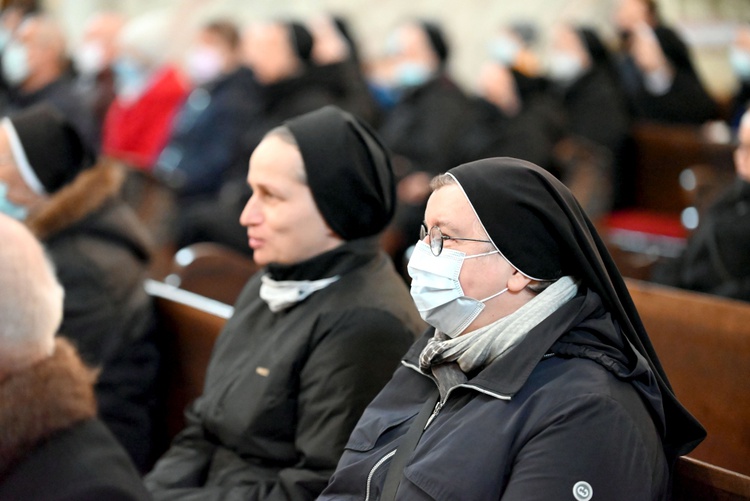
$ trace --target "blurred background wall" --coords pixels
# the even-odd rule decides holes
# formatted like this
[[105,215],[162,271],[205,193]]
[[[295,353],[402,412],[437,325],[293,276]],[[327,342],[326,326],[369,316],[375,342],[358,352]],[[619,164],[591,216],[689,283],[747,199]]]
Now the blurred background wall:
[[[104,9],[115,10],[134,15],[155,9],[168,9],[174,13],[178,29],[175,38],[178,53],[181,39],[188,40],[192,29],[200,22],[213,17],[228,16],[242,24],[274,17],[288,17],[305,18],[320,12],[331,12],[346,17],[354,28],[365,57],[376,56],[384,50],[388,34],[399,21],[411,17],[429,18],[442,23],[452,41],[453,53],[451,66],[458,80],[471,89],[481,64],[487,57],[487,41],[496,27],[508,22],[531,21],[537,24],[542,35],[558,20],[569,19],[595,25],[609,40],[614,40],[611,18],[615,0],[322,0],[39,0],[40,4],[63,22],[74,44],[86,18],[92,13]],[[750,21],[750,0],[660,0],[659,4],[665,21],[679,30],[691,46],[704,82],[713,94],[720,97],[731,93],[736,82],[730,70],[727,58],[727,45],[733,34],[733,28],[738,21]],[[539,49],[545,49],[543,39]]]

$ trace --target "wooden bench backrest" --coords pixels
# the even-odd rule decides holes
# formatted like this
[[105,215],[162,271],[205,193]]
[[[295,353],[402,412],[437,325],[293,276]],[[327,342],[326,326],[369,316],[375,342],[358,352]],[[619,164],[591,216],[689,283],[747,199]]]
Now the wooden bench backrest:
[[679,175],[682,170],[695,164],[709,164],[721,172],[733,173],[733,146],[729,144],[710,143],[702,137],[699,127],[682,125],[671,125],[643,122],[633,125],[632,132],[635,145],[636,193],[636,205],[641,208],[663,212],[677,214],[684,208],[679,183]]
[[669,379],[678,398],[709,431],[706,439],[690,456],[742,474],[750,474],[750,304],[628,279],[627,284],[634,301]]
[[750,477],[705,463],[688,457],[683,457],[678,460],[675,470],[672,495],[672,501],[750,501]]
[[170,439],[184,427],[184,409],[202,393],[205,375],[214,344],[232,311],[231,307],[203,297],[183,291],[159,282],[147,281],[147,290],[154,299],[159,325],[160,342],[164,353],[163,362],[166,399],[166,430]]
[[250,257],[222,245],[208,242],[203,242],[190,245],[181,249],[175,254],[169,276],[165,280],[169,283],[188,291],[232,305],[249,279],[259,268]]

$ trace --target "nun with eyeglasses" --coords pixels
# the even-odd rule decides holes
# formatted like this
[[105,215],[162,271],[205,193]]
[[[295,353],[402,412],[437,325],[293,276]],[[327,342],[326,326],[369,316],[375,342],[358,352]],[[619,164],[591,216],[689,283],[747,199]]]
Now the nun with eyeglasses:
[[412,296],[421,315],[431,327],[411,348],[388,384],[370,404],[354,430],[329,485],[319,499],[419,500],[434,499],[489,500],[666,500],[675,458],[690,451],[706,436],[703,428],[677,401],[623,281],[597,233],[573,196],[558,180],[536,165],[510,158],[491,158],[458,166],[434,179],[419,241],[408,264]]

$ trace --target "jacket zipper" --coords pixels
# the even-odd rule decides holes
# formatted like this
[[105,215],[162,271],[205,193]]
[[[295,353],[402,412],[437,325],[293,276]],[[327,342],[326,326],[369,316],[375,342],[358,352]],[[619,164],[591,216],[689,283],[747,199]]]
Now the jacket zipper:
[[[426,430],[433,420],[439,413],[443,406],[443,402],[439,400],[438,400],[431,415],[429,417],[423,429],[424,430]],[[447,395],[446,398],[447,400]]]
[[366,491],[366,496],[365,501],[370,501],[370,496],[371,482],[375,472],[379,467],[389,459],[396,453],[397,449],[393,450],[380,459],[373,467],[370,471],[367,478]]

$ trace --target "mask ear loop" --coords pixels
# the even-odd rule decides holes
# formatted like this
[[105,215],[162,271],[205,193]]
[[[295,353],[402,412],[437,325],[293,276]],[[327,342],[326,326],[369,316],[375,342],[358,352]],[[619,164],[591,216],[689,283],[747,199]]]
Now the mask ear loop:
[[509,290],[507,287],[506,288],[484,299],[480,300],[481,303],[485,303],[485,302],[502,294]]
[[466,256],[464,256],[464,260],[467,259],[482,257],[490,255],[497,253],[499,254],[499,250],[495,250],[484,253]]

